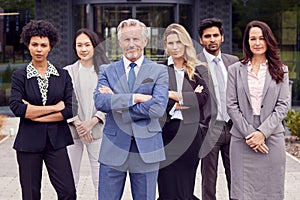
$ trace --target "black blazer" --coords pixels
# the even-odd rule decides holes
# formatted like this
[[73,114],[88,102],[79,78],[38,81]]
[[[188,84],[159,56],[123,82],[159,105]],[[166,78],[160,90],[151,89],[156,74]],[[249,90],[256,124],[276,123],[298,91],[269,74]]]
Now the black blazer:
[[[195,73],[199,75],[194,77],[194,81],[189,80],[188,76],[185,72],[184,79],[182,89],[182,93],[184,106],[189,107],[186,109],[180,110],[182,111],[183,119],[183,123],[187,124],[192,123],[199,123],[200,120],[203,120],[204,115],[203,112],[203,106],[206,102],[208,100],[209,94],[208,88],[204,80],[198,72],[199,71],[195,70]],[[177,86],[174,65],[169,65],[168,67],[169,79],[169,90],[176,91],[177,91]],[[166,113],[166,121],[169,121],[170,117],[169,112],[172,108],[176,102],[175,100],[169,99],[167,106]],[[201,93],[196,93],[194,92],[195,88],[199,85],[204,87]]]
[[26,152],[40,152],[45,148],[47,139],[48,136],[54,149],[59,149],[71,144],[73,144],[73,141],[66,119],[73,117],[72,110],[72,96],[73,88],[71,79],[67,71],[59,68],[55,68],[58,70],[59,76],[50,76],[48,90],[46,105],[53,105],[62,100],[65,104],[65,109],[61,111],[64,118],[64,121],[54,122],[35,122],[25,118],[27,106],[22,102],[22,98],[33,105],[42,105],[42,99],[38,84],[37,78],[33,78],[27,79],[26,68],[24,68],[13,72],[11,79],[12,84],[10,102],[10,107],[16,117],[20,117],[19,129],[13,146],[15,150]]

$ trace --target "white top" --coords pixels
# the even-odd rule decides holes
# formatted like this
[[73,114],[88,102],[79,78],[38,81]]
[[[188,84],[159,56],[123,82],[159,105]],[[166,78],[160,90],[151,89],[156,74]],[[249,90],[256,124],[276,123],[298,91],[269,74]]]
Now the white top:
[[80,105],[77,109],[84,109],[84,111],[77,112],[80,113],[84,113],[84,116],[79,116],[80,120],[89,120],[94,117],[93,110],[94,105],[93,94],[95,89],[97,85],[98,79],[98,77],[94,69],[94,66],[87,68],[88,67],[83,67],[81,63],[79,65],[78,82],[77,82],[79,90],[80,91],[77,95],[80,95],[80,99],[81,99]]
[[[174,66],[175,75],[176,79],[177,87],[177,92],[181,93],[182,91],[183,82],[184,78],[184,69],[180,70],[179,70]],[[176,103],[169,112],[170,116],[171,114],[171,119],[179,119],[183,120],[183,118],[181,110],[175,110],[176,108]],[[168,59],[168,65],[174,64],[172,57],[170,56]],[[179,103],[179,104],[183,105],[183,98]]]

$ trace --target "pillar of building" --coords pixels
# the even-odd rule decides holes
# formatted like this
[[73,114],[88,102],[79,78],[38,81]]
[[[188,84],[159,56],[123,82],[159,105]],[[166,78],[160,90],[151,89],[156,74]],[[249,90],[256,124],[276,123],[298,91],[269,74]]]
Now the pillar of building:
[[58,67],[63,67],[70,63],[73,52],[72,43],[73,36],[72,9],[72,1],[58,0],[52,1],[54,0],[35,0],[35,19],[46,19],[52,23],[58,29],[60,36],[60,41],[55,48],[54,47],[48,56],[49,61]]
[[222,52],[231,53],[232,53],[232,5],[231,0],[213,0],[215,1],[207,0],[200,0],[202,1],[195,0],[194,3],[195,3],[194,8],[195,9],[193,26],[195,27],[195,31],[193,35],[194,38],[198,38],[197,28],[199,23],[202,19],[210,17],[215,17],[223,20],[224,25],[225,39],[225,40],[223,44],[222,45]]

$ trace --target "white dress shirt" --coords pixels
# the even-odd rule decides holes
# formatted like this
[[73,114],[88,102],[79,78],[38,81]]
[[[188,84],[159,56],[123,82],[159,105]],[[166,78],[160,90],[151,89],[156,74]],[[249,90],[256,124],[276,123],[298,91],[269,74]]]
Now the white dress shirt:
[[[212,78],[214,89],[217,101],[218,111],[217,120],[223,121],[227,121],[229,119],[223,119],[222,115],[221,102],[220,94],[216,91],[219,91],[218,80],[217,82],[216,72],[214,68],[214,58],[217,57],[209,53],[204,49],[203,48],[203,52],[206,58],[211,76]],[[225,85],[225,89],[227,85],[227,71],[225,66],[221,57],[221,53],[220,51],[218,56],[217,56],[219,59],[219,64],[221,67],[222,73],[224,77]],[[226,101],[226,99],[222,100],[225,101]],[[228,114],[225,115],[228,116]]]

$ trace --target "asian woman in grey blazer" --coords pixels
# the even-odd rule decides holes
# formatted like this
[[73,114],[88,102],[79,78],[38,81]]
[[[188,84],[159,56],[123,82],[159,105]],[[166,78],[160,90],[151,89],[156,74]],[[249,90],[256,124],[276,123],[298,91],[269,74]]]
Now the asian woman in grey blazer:
[[229,67],[228,71],[227,94],[227,107],[228,113],[233,122],[233,126],[231,130],[230,158],[231,162],[231,198],[241,200],[248,199],[280,200],[284,199],[285,152],[284,135],[284,127],[282,122],[288,111],[290,99],[288,69],[282,62],[279,55],[276,40],[270,28],[266,23],[259,21],[252,21],[247,26],[244,33],[243,44],[243,59]]
[[105,121],[105,113],[96,110],[93,99],[93,93],[96,87],[98,79],[98,69],[101,64],[109,63],[108,59],[105,55],[104,49],[99,44],[99,39],[96,33],[89,29],[83,28],[77,31],[74,38],[73,45],[74,50],[79,59],[74,63],[65,67],[71,77],[75,95],[77,102],[77,116],[68,120],[70,129],[74,140],[74,145],[68,147],[68,153],[70,158],[75,184],[76,188],[77,187],[80,175],[80,167],[84,149],[86,149],[89,158],[91,169],[92,178],[95,190],[95,198],[98,195],[99,165],[98,161],[100,146],[101,145],[103,129]]

